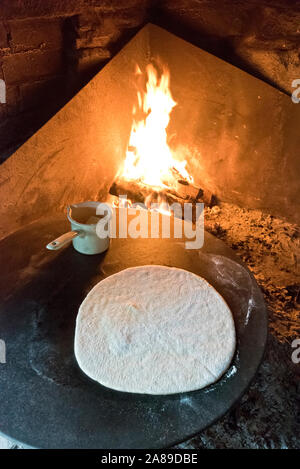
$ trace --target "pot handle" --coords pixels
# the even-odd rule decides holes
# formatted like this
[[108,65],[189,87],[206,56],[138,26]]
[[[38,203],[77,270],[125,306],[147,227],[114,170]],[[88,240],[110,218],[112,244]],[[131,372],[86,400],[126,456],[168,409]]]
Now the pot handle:
[[71,231],[62,235],[49,243],[46,247],[47,249],[52,250],[57,250],[59,249],[70,242],[71,242],[71,240],[80,235],[80,232],[78,231]]

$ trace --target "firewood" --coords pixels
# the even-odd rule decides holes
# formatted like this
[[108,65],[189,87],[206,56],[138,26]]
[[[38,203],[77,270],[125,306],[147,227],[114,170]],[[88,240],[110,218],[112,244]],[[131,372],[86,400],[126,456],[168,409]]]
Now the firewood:
[[175,185],[175,191],[178,195],[179,196],[186,199],[192,199],[196,200],[200,199],[203,195],[203,190],[195,185],[185,180],[179,179],[177,179]]
[[159,197],[164,198],[169,203],[179,202],[182,206],[186,202],[204,202],[206,205],[211,206],[215,204],[215,198],[212,193],[186,181],[182,180],[177,180],[174,188],[166,188],[151,186],[135,180],[127,180],[119,178],[115,180],[110,189],[110,194],[118,196],[122,195],[126,195],[128,199],[130,199],[136,202],[143,202],[147,199],[155,201]]

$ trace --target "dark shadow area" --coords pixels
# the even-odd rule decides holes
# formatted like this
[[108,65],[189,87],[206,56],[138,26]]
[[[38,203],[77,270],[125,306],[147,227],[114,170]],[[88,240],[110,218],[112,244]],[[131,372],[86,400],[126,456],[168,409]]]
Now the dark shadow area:
[[233,42],[233,37],[229,36],[225,38],[207,34],[207,32],[203,31],[200,26],[195,26],[186,18],[179,17],[176,13],[164,12],[161,8],[153,9],[151,22],[167,30],[171,33],[210,53],[252,75],[253,76],[262,80],[284,93],[288,95],[287,91],[282,88],[268,76],[256,68],[250,63],[237,54]]

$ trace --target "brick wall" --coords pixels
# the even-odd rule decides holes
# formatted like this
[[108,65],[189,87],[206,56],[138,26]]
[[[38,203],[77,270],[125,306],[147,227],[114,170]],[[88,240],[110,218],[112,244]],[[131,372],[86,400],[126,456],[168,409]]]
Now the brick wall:
[[0,104],[0,159],[4,160],[21,144],[45,122],[93,76],[136,32],[147,20],[147,1],[143,0],[100,0],[96,1],[48,0],[3,0],[0,4],[0,78],[6,81],[6,104]]
[[299,63],[300,17],[299,1],[278,0],[168,0],[1,0],[0,5],[0,78],[5,80],[7,88],[7,105],[0,104],[0,159],[4,159],[10,154],[46,121],[118,51],[142,25],[149,21],[154,22],[210,52],[267,81],[285,92],[290,93],[292,80],[300,77]]

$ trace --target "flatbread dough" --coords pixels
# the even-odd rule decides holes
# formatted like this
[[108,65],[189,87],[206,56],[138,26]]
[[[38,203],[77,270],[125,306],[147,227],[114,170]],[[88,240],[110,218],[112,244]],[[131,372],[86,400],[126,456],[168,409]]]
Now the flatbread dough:
[[234,322],[230,309],[222,297],[206,280],[185,270],[160,266],[143,266],[124,270],[101,281],[91,290],[80,307],[77,319],[75,337],[75,353],[79,366],[89,377],[110,388],[127,392],[151,394],[170,394],[190,391],[202,388],[218,380],[228,368],[233,357],[236,343]]

